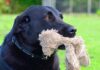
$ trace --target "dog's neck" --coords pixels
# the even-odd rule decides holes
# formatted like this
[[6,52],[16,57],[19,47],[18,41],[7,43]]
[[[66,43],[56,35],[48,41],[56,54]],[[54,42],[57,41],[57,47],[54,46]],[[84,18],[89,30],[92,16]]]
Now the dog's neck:
[[[2,51],[2,53],[1,54],[3,59],[5,59],[3,60],[7,62],[7,64],[14,68],[16,67],[21,68],[23,66],[25,66],[25,68],[28,67],[28,68],[31,67],[29,68],[34,67],[32,68],[33,70],[35,66],[37,68],[39,68],[39,65],[42,66],[40,65],[47,66],[45,65],[50,65],[54,64],[49,62],[52,61],[50,62],[54,61],[55,55],[53,55],[46,60],[41,59],[37,58],[33,58],[28,55],[27,55],[21,51],[21,50],[17,48],[15,44],[13,43],[10,37],[8,38],[10,38],[8,41],[7,38],[4,40],[7,40],[6,43],[7,41],[6,45],[4,42],[3,49],[3,50],[7,50],[6,51]],[[41,50],[39,49],[38,49],[33,53],[38,53],[36,52]],[[39,47],[39,45],[35,44],[34,45],[35,47]],[[26,70],[28,69],[23,69]],[[9,45],[8,43],[9,41]],[[38,62],[39,64],[37,64]],[[19,68],[18,70],[20,70]]]
[[[39,50],[41,53],[40,54],[36,54],[32,51],[34,51],[33,48],[30,48],[32,47],[23,43],[20,44],[14,35],[12,38],[12,43],[15,44],[16,47],[21,51],[27,55],[32,58],[38,58],[44,60],[48,59],[48,57],[42,54],[44,53],[41,52],[42,51],[38,49],[37,52]],[[36,50],[35,49],[35,51],[36,51]]]
[[[50,60],[51,62],[54,61],[54,56],[53,56],[47,59],[47,60],[43,60],[38,58],[32,58],[21,51],[17,47],[14,46],[17,46],[15,44],[12,44],[12,46],[8,47],[7,51],[4,52],[5,55],[3,55],[4,56],[3,58],[4,58],[4,59],[7,62],[8,65],[10,65],[13,68],[17,69],[17,70],[23,70],[24,69],[24,70],[28,70],[28,69],[31,70],[31,68],[34,69],[36,68],[36,70],[38,70],[37,68],[39,68],[39,66],[41,66],[41,65],[44,66],[44,69],[46,65],[52,65],[53,63],[50,63]],[[23,69],[17,69],[17,68],[22,68],[23,67]],[[15,65],[17,65],[15,66]],[[16,67],[18,67],[16,68]],[[27,68],[29,68],[27,69]],[[39,69],[39,70],[41,70]],[[47,70],[49,70],[47,69]],[[39,64],[38,64],[39,63]],[[38,67],[37,66],[38,66]],[[24,68],[25,68],[25,69]],[[52,69],[51,70],[52,70]]]

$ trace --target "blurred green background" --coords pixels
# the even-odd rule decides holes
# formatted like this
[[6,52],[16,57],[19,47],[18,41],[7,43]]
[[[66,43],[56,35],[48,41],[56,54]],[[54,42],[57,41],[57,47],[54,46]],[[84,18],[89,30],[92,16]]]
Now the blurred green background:
[[[100,48],[99,49],[100,42],[100,38],[99,40],[100,34],[100,0],[56,0],[56,2],[54,0],[0,0],[0,44],[2,44],[2,43],[4,39],[4,38],[8,32],[9,32],[12,27],[14,20],[18,14],[25,10],[28,7],[32,5],[48,5],[48,3],[48,1],[54,2],[53,1],[56,3],[50,3],[49,5],[51,5],[51,6],[56,8],[62,12],[63,12],[64,16],[64,21],[76,27],[77,29],[77,35],[79,35],[83,37],[85,41],[87,47],[86,47],[89,54],[91,63],[90,64],[88,67],[81,67],[82,70],[100,70],[100,66],[99,61],[100,63],[100,55],[99,57],[100,50],[99,52]],[[58,53],[60,61],[60,66],[61,70],[65,70],[66,66],[65,68],[65,51],[59,50]]]

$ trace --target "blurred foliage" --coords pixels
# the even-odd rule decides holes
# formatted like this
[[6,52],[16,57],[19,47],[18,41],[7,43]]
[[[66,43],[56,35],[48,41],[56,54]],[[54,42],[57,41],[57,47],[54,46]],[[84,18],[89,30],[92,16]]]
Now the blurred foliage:
[[96,14],[100,16],[100,9],[96,11]]
[[[57,9],[63,12],[71,12],[69,11],[70,5],[70,1],[73,1],[73,12],[84,12],[82,13],[87,12],[87,8],[88,4],[87,6],[88,2],[87,4],[88,0],[57,0],[56,5]],[[100,9],[100,0],[91,0],[92,2],[92,12],[95,13],[96,11],[96,10]]]
[[10,13],[11,11],[11,10],[10,6],[9,6],[5,4],[5,0],[0,0],[0,14],[3,13]]
[[[28,7],[32,5],[41,5],[42,4],[42,0],[9,0],[7,1],[10,1],[10,3],[8,6],[6,2],[7,0],[0,0],[0,13],[19,13],[26,9]],[[86,14],[87,10],[87,4],[88,0],[56,0],[56,7],[59,11],[64,12],[70,12],[70,1],[73,1],[73,10],[72,11],[77,13],[78,12],[83,12],[84,13],[85,12]],[[93,13],[97,12],[98,9],[100,9],[100,0],[92,0],[92,13]]]
[[28,7],[32,5],[41,5],[41,1],[43,0],[10,0],[10,5],[8,5],[6,4],[6,0],[0,0],[0,13],[17,13],[21,12],[27,8]]
[[95,14],[97,10],[100,9],[100,5],[98,4],[100,4],[100,0],[93,0],[92,3],[93,4],[92,7],[92,12],[95,12]]
[[21,12],[27,8],[28,7],[32,5],[41,5],[41,0],[11,0],[11,5],[10,6],[12,10],[11,13],[17,13]]
[[56,8],[60,11],[65,12],[66,10],[66,13],[69,7],[69,0],[57,0],[56,3]]

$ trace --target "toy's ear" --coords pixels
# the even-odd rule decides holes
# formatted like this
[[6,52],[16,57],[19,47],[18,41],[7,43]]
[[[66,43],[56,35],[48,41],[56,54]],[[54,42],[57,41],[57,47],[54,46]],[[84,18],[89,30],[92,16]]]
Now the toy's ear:
[[58,47],[58,49],[65,50],[65,46],[63,45],[62,45]]

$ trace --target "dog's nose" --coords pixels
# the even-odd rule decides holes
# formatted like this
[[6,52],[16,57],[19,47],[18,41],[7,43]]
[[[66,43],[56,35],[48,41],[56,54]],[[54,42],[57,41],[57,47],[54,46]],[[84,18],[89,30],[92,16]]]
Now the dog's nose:
[[74,37],[76,33],[76,29],[74,27],[70,26],[71,27],[64,27],[60,30],[57,32],[66,37]]
[[73,27],[69,27],[71,28],[68,28],[68,33],[70,34],[74,34],[76,31],[77,30]]

